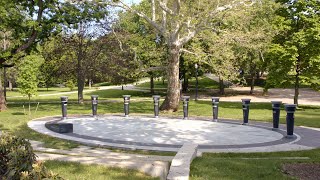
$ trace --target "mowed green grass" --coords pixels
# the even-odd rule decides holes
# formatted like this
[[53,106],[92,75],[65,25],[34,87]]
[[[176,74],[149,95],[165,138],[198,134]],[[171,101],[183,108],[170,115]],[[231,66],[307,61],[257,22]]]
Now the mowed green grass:
[[[76,143],[61,140],[35,132],[27,127],[27,122],[32,119],[46,116],[61,115],[61,106],[58,99],[55,103],[46,103],[46,99],[43,99],[39,104],[37,111],[36,112],[37,104],[32,104],[31,112],[31,116],[28,115],[28,111],[27,104],[8,104],[8,110],[0,113],[0,129],[13,132],[24,137],[29,139],[43,141],[47,147],[67,149],[78,146]],[[137,91],[124,92],[120,90],[106,90],[104,91],[98,91],[91,94],[96,94],[100,93],[101,99],[105,99],[117,97],[123,94],[136,94],[131,98],[130,109],[130,114],[153,114],[153,102],[150,94]],[[300,126],[320,127],[320,107],[316,106],[300,106],[295,115],[295,125]],[[252,103],[250,106],[250,120],[268,122],[272,122],[272,111],[270,103]],[[235,119],[240,120],[242,119],[242,107],[241,102],[220,102],[219,107],[219,118]],[[212,117],[212,106],[210,101],[190,101],[189,106],[189,116],[194,117],[200,116],[210,118]],[[123,114],[123,102],[122,98],[117,98],[116,101],[99,102],[98,109],[99,114],[113,113],[118,114]],[[91,114],[91,103],[89,102],[83,104],[71,103],[68,104],[68,115],[85,114]],[[178,111],[173,113],[165,112],[160,112],[160,116],[174,116],[182,118],[183,114],[182,107],[182,103],[181,103]],[[285,124],[285,112],[282,107],[281,112],[280,123]],[[22,102],[22,100],[16,99],[15,102]],[[51,101],[54,97],[46,97]],[[163,101],[164,97],[160,99]]]
[[[219,88],[219,84],[211,79],[206,77],[199,77],[198,80],[198,88],[201,89],[217,89]],[[154,88],[157,89],[166,89],[167,87],[167,82],[165,79],[164,84],[162,80],[157,81],[156,79],[154,82]],[[136,86],[142,88],[146,89],[149,89],[150,87],[150,82],[147,82],[139,84]],[[195,78],[191,78],[190,80],[189,78],[189,88],[195,88],[196,84],[196,80]]]
[[[302,151],[279,152],[267,153],[204,153],[202,157],[199,157],[194,160],[191,165],[191,171],[190,175],[192,180],[199,180],[222,179],[238,179],[242,180],[253,179],[263,179],[267,180],[272,179],[297,179],[294,177],[290,177],[282,172],[282,166],[287,163],[320,163],[320,149],[314,149],[316,150]],[[293,157],[299,157],[310,158],[303,160],[297,160]],[[292,157],[292,159],[280,159],[284,157]]]
[[[262,153],[234,154],[225,153],[213,154],[206,153],[200,158],[196,158],[191,166],[191,179],[286,179],[292,179],[281,172],[281,167],[284,163],[301,162],[319,162],[320,149],[308,151],[294,152]],[[35,97],[34,102],[40,102],[37,112],[35,112],[36,104],[32,104],[32,116],[25,114],[22,103],[26,100],[22,98],[18,98],[8,99],[15,104],[8,104],[9,110],[0,113],[0,130],[9,131],[29,139],[36,140],[44,142],[46,147],[62,149],[70,149],[78,146],[79,144],[50,137],[33,131],[27,127],[27,122],[34,118],[61,114],[60,96]],[[130,106],[130,114],[153,114],[153,104],[151,94],[147,92],[133,91],[109,90],[101,90],[95,92],[85,93],[85,99],[89,101],[92,94],[98,94],[100,100],[117,100],[115,101],[105,101],[99,102],[98,113],[103,114],[108,113],[123,114],[123,102],[122,95],[128,94],[132,95]],[[148,179],[149,177],[135,171],[128,170],[110,169],[100,166],[93,166],[81,165],[77,163],[67,163],[61,162],[49,161],[45,164],[51,170],[59,174],[67,179],[89,179],[94,176],[97,179],[129,179]],[[320,106],[300,106],[295,115],[295,125],[300,125],[314,127],[320,127]],[[272,111],[270,103],[252,103],[250,106],[250,120],[272,122]],[[242,120],[242,107],[241,102],[220,102],[219,107],[219,118],[225,118]],[[212,117],[212,106],[210,101],[195,101],[191,100],[189,104],[189,115],[192,117],[200,116],[210,118]],[[73,102],[68,104],[68,114],[91,114],[91,106],[90,102],[79,104]],[[165,112],[161,112],[160,115],[165,116],[177,116],[182,118],[182,103],[180,103],[179,111],[173,113]],[[298,157],[296,156],[310,157],[310,160],[282,160],[273,157],[289,157],[287,156]],[[280,123],[285,123],[285,112],[282,106]],[[242,158],[250,158],[252,157],[268,157],[272,159],[239,159]],[[68,95],[71,101],[76,101],[76,94]],[[163,101],[163,96],[160,101]]]
[[[70,89],[65,87],[61,88],[57,87],[49,87],[51,88],[46,89],[48,88],[38,88],[37,95],[47,94],[62,93],[66,92],[70,92]],[[15,96],[22,96],[22,94],[17,90],[19,89],[15,88],[11,91],[10,92],[7,88],[7,97],[10,97],[8,98]],[[76,92],[77,90],[76,86],[73,90],[74,91]],[[88,89],[87,87],[84,89]]]
[[57,173],[62,177],[65,179],[72,180],[88,180],[92,179],[97,180],[129,180],[127,179],[134,180],[157,180],[160,178],[156,178],[148,176],[142,173],[135,170],[116,168],[107,167],[96,165],[86,165],[78,163],[70,162],[50,161],[46,161],[44,164],[47,168],[55,173]]

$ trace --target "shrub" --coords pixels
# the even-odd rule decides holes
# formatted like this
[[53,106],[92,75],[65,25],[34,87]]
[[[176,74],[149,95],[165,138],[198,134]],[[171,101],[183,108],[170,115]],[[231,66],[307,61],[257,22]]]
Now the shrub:
[[66,83],[66,87],[67,87],[71,90],[69,91],[73,91],[73,90],[75,86],[75,84],[72,80],[68,80]]
[[63,179],[59,177],[59,176],[47,171],[41,162],[36,162],[36,156],[33,151],[33,149],[29,141],[22,138],[5,133],[0,136],[0,179],[8,180],[23,179],[41,179],[45,178],[58,179]]

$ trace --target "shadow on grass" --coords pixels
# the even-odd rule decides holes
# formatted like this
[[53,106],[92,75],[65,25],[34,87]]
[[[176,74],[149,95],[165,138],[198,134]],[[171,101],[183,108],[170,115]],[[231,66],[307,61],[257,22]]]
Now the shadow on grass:
[[152,96],[150,92],[135,91],[127,90],[115,90],[112,89],[108,90],[100,90],[93,92],[87,93],[87,95],[98,95],[100,99],[101,98],[122,98],[123,95],[131,95],[133,97],[150,97]]
[[27,124],[23,124],[16,129],[12,131],[15,135],[31,140],[39,141],[43,142],[45,147],[53,148],[58,149],[70,149],[78,147],[78,143],[70,142],[72,141],[62,140],[43,134],[34,131],[27,126]]
[[10,114],[14,115],[27,115],[25,113],[19,112],[15,112]]

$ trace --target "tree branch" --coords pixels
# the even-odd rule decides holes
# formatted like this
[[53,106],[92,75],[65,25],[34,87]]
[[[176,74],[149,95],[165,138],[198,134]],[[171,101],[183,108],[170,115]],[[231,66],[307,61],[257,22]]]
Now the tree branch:
[[[15,52],[16,53],[18,53],[25,50],[30,47],[37,37],[39,32],[36,28],[34,28],[30,37],[25,44],[24,44],[18,48]],[[43,2],[43,0],[39,0],[38,2],[38,6],[39,8],[37,16],[37,20],[36,20],[39,26],[41,25],[41,22],[44,9]]]
[[124,8],[124,9],[136,14],[137,15],[144,19],[149,23],[156,29],[164,36],[168,36],[167,35],[164,28],[159,25],[154,21],[148,17],[148,16],[141,12],[139,12],[133,9],[129,6],[120,0],[119,1],[120,5],[117,6],[120,7]]
[[119,47],[122,52],[123,50],[122,43],[115,32],[113,28],[112,27],[112,31],[116,38],[119,43]]
[[167,7],[166,2],[162,1],[159,0],[158,3],[159,1],[159,5],[162,10],[171,15],[176,15],[174,11]]

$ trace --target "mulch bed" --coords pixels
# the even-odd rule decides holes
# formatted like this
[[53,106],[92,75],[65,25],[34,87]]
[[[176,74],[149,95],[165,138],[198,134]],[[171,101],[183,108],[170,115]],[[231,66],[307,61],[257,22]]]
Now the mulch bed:
[[302,180],[320,180],[320,163],[292,163],[288,164],[284,164],[282,167],[283,172],[291,176],[297,177],[298,178]]

